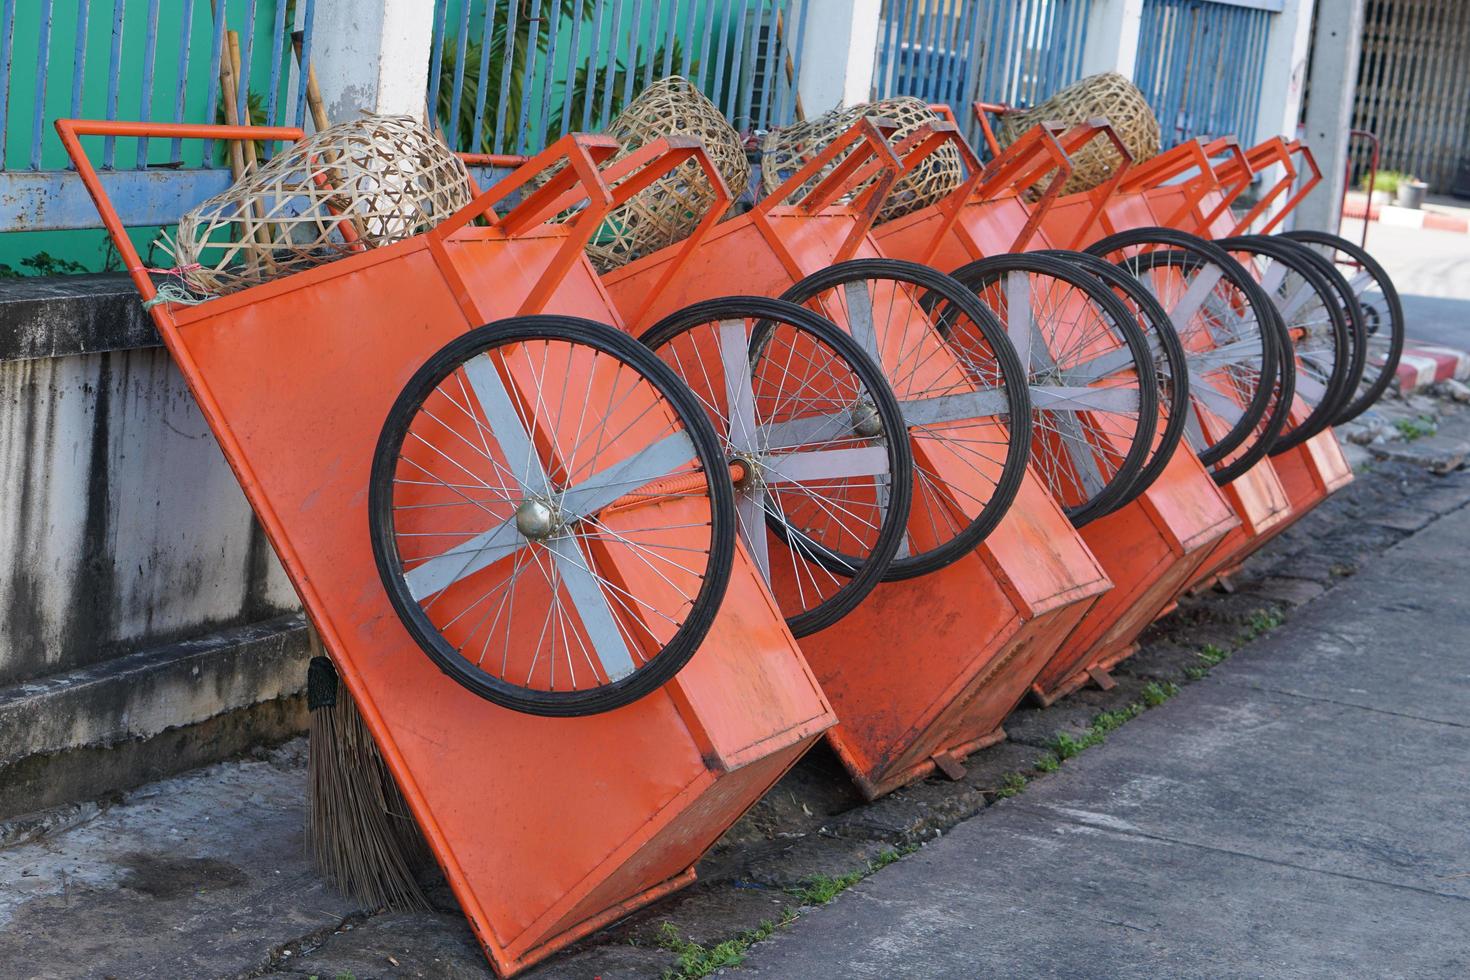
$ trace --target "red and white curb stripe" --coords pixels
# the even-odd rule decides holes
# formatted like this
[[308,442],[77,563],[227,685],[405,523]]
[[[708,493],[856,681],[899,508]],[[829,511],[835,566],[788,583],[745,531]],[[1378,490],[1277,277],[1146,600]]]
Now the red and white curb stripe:
[[1408,393],[1441,381],[1452,379],[1465,380],[1470,377],[1470,353],[1447,347],[1424,345],[1413,345],[1404,347],[1396,375],[1400,392]]
[[1404,208],[1392,205],[1370,205],[1364,194],[1350,194],[1344,204],[1344,217],[1377,221],[1383,224],[1413,228],[1420,228],[1470,234],[1470,220],[1463,217],[1426,210]]

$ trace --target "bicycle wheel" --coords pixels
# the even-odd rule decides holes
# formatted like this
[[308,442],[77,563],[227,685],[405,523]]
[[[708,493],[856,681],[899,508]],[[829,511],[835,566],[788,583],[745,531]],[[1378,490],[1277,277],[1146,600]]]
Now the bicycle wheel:
[[1090,254],[1057,249],[1038,253],[1077,263],[1111,289],[1132,315],[1148,343],[1153,358],[1155,383],[1158,389],[1158,423],[1148,459],[1124,499],[1114,509],[1134,499],[1154,484],[1167,466],[1184,434],[1190,409],[1188,371],[1184,350],[1165,310],[1148,290],[1137,280],[1111,263]]
[[1342,313],[1347,329],[1348,351],[1347,381],[1340,395],[1337,411],[1329,423],[1335,425],[1362,382],[1367,365],[1367,332],[1365,315],[1346,278],[1333,263],[1311,246],[1291,239],[1275,236],[1270,241],[1290,248],[1300,257],[1306,259],[1323,278],[1330,289],[1333,300]]
[[[1032,461],[1042,480],[1075,525],[1081,527],[1123,502],[1150,454],[1157,425],[1158,396],[1149,344],[1131,314],[1111,290],[1077,264],[1035,253],[997,255],[967,264],[950,274],[995,311],[1028,371],[1033,424]],[[950,332],[951,342],[965,342],[962,334]]]
[[527,316],[481,326],[445,345],[414,374],[390,410],[376,449],[370,485],[370,528],[375,559],[388,596],[412,639],[451,678],[488,701],[522,712],[553,717],[610,711],[648,694],[677,674],[704,638],[724,595],[732,568],[736,520],[728,467],[701,404],[654,352],[612,327],[566,316]]
[[1292,375],[1281,371],[1283,331],[1271,300],[1240,264],[1212,242],[1168,228],[1138,228],[1112,235],[1090,246],[1086,251],[1110,261],[1139,280],[1166,310],[1185,351],[1193,412],[1187,415],[1185,437],[1222,486],[1265,457],[1285,421],[1285,410],[1272,410],[1276,400],[1291,387]]
[[[991,532],[1012,504],[1026,470],[1030,440],[1030,407],[1022,367],[993,314],[963,287],[938,271],[915,263],[884,259],[859,259],[833,265],[798,282],[781,297],[818,312],[850,334],[883,371],[901,406],[913,459],[912,505],[908,528],[884,580],[904,579],[943,568],[969,553]],[[945,304],[937,314],[975,338],[965,363],[944,340],[926,307],[938,302]]]
[[1405,317],[1399,295],[1385,269],[1358,244],[1326,232],[1304,230],[1287,232],[1282,237],[1315,247],[1347,278],[1349,288],[1362,309],[1366,334],[1366,365],[1364,374],[1348,403],[1333,421],[1339,424],[1356,417],[1373,405],[1381,396],[1395,376],[1403,350]]
[[1245,236],[1216,242],[1246,267],[1270,296],[1290,340],[1288,364],[1295,365],[1295,402],[1270,451],[1274,455],[1295,447],[1328,427],[1348,392],[1351,355],[1346,318],[1328,282],[1299,250],[1285,243],[1258,236]]
[[[735,493],[741,540],[766,579],[794,634],[801,637],[828,627],[850,611],[877,585],[902,540],[908,516],[913,471],[900,408],[881,371],[852,339],[822,317],[796,304],[768,298],[733,296],[694,304],[656,323],[640,337],[687,383],[710,417],[727,458],[741,467]],[[780,547],[771,550],[767,529]]]

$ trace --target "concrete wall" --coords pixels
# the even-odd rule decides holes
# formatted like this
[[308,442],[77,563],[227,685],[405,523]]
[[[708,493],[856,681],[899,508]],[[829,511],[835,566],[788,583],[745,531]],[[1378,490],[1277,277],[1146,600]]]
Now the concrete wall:
[[[261,716],[265,728],[252,731],[251,709],[296,696],[304,679],[304,642],[296,598],[185,385],[143,314],[135,292],[125,278],[101,277],[13,281],[0,285],[0,552],[10,557],[0,565],[0,816],[100,793],[241,749],[260,737],[278,737],[300,725],[299,713],[276,704]],[[204,740],[186,753],[145,744],[164,733],[213,724],[229,715],[231,737]],[[67,762],[69,753],[94,753],[129,743],[126,764]]]

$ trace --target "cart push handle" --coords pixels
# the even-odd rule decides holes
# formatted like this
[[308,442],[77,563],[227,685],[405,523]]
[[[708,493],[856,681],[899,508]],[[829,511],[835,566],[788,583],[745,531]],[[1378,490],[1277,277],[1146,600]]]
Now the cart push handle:
[[[890,142],[899,125],[889,119],[873,116],[860,119],[810,159],[775,190],[754,206],[752,213],[756,220],[764,222],[774,208],[784,204],[810,182],[816,180],[816,184],[797,199],[793,206],[809,215],[826,208],[844,195],[870,184],[853,203],[858,218],[854,227],[836,254],[834,262],[844,261],[852,256],[876,219],[879,210],[899,177],[902,165]],[[827,175],[821,176],[822,170],[843,157]]]
[[65,149],[95,206],[128,274],[146,304],[155,299],[158,291],[126,230],[81,142],[83,136],[125,137],[249,141],[280,141],[295,142],[305,138],[304,130],[296,127],[275,127],[137,122],[110,120],[57,119],[54,125]]
[[630,330],[645,326],[649,311],[731,207],[735,197],[701,139],[685,136],[665,136],[647,144],[602,171],[602,178],[612,189],[612,208],[621,207],[655,182],[675,172],[691,160],[695,162],[713,190],[714,198],[695,229],[688,235],[653,287],[646,291],[642,304],[628,319],[627,326]]
[[1091,209],[1078,225],[1072,240],[1065,246],[1070,249],[1080,249],[1089,238],[1093,227],[1103,220],[1107,207],[1134,166],[1133,154],[1109,120],[1104,117],[1095,117],[1066,131],[1060,139],[1064,151],[1073,155],[1098,137],[1106,138],[1121,160],[1111,176],[1097,186],[1085,192],[1092,201]]
[[898,127],[892,120],[874,116],[861,118],[809,160],[771,193],[755,205],[754,211],[765,213],[788,202],[803,186],[819,176],[833,161],[846,154],[829,173],[821,177],[813,187],[792,203],[809,214],[819,211],[865,183],[876,175],[880,183],[891,183],[897,179],[901,164],[888,140]]
[[[1268,143],[1280,142],[1286,157],[1278,161],[1284,166],[1284,174],[1270,193],[1243,218],[1234,231],[1236,235],[1245,233],[1251,224],[1263,214],[1267,205],[1294,183],[1302,171],[1292,163],[1292,157],[1299,155],[1309,174],[1304,182],[1277,210],[1260,230],[1260,234],[1271,234],[1280,224],[1323,179],[1321,171],[1311,150],[1298,139],[1286,141],[1278,137]],[[1256,151],[1262,147],[1257,147],[1247,152],[1254,162]]]
[[987,146],[993,158],[999,157],[1002,151],[992,127],[989,116],[993,115],[998,118],[1014,111],[1014,107],[1006,103],[977,101],[972,104],[972,110],[980,126]]
[[[599,166],[615,154],[620,147],[616,140],[606,136],[574,133],[565,136],[515,169],[511,174],[475,196],[472,201],[433,229],[430,233],[441,242],[482,217],[510,238],[542,224],[567,207],[557,204],[576,189],[574,200],[588,200],[588,208],[573,224],[574,234],[584,231],[588,237],[611,208],[612,194],[600,175]],[[503,215],[496,215],[494,207],[529,184],[539,175],[559,165],[557,172]]]

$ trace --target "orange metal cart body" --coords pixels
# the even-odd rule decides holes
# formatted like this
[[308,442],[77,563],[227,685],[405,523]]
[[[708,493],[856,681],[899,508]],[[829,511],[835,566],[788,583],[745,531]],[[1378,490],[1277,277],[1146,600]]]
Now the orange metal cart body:
[[[1106,683],[1100,674],[1133,650],[1135,637],[1170,606],[1181,589],[1193,580],[1217,543],[1240,522],[1193,451],[1181,444],[1158,480],[1135,500],[1080,529],[1080,534],[1114,585],[1081,619],[1045,662],[1030,686],[1032,697],[1048,704],[1094,678]],[[1033,248],[1073,247],[1097,216],[1097,208],[1079,208],[1073,226],[1045,221],[1048,209],[1071,169],[1067,154],[1095,137],[1112,133],[1103,123],[1092,123],[1058,134],[1037,126],[995,158],[972,193],[963,187],[948,199],[878,227],[873,234],[886,255],[920,261],[947,271],[984,256]],[[1054,168],[1048,191],[1036,204],[1027,203],[1020,193]],[[979,165],[962,139],[953,139],[974,170]],[[1108,201],[1108,186],[1088,196],[1099,204]]]
[[[983,544],[948,568],[919,578],[880,585],[851,615],[799,642],[840,720],[826,735],[863,793],[870,799],[919,779],[939,766],[956,775],[960,758],[1004,738],[1001,721],[1024,695],[1035,673],[1110,583],[1104,571],[1040,482],[1028,473],[1009,512]],[[797,204],[781,204],[826,162],[821,156],[752,211],[719,224],[687,261],[677,282],[651,296],[649,284],[661,277],[678,246],[651,255],[603,276],[609,293],[624,311],[641,309],[644,324],[690,303],[733,291],[777,296],[802,278],[844,259],[885,257],[868,229],[883,200],[881,192],[869,195],[860,206],[835,203],[846,188],[827,181]],[[888,158],[879,180],[892,182],[900,168],[882,134],[866,120],[832,146],[852,147],[861,131],[874,158]],[[959,482],[967,479],[938,458],[925,460],[936,471]],[[927,532],[923,513],[910,516],[910,531],[919,539]],[[908,329],[933,331],[916,308]],[[854,187],[875,171],[851,168]]]
[[[442,345],[471,328],[512,314],[549,311],[617,322],[608,299],[575,237],[593,226],[545,225],[546,204],[579,182],[594,211],[612,200],[596,169],[617,145],[602,138],[568,137],[507,180],[512,187],[561,159],[566,172],[501,219],[488,210],[508,188],[496,188],[432,232],[195,306],[157,305],[154,319],[412,809],[491,963],[502,976],[512,974],[606,923],[693,880],[693,863],[834,721],[828,704],[756,570],[741,554],[713,630],[685,669],[664,688],[622,709],[582,718],[550,718],[517,713],[478,698],[440,672],[415,645],[390,605],[373,561],[367,511],[369,469],[383,419],[410,375]],[[145,298],[155,291],[80,146],[79,135],[274,140],[299,139],[299,130],[61,121],[59,130]],[[509,364],[512,384],[527,385],[529,378]],[[488,228],[467,223],[483,213]]]
[[[1083,246],[1118,231],[1139,227],[1164,226],[1197,233],[1219,221],[1230,221],[1229,202],[1249,183],[1249,175],[1229,189],[1223,188],[1210,157],[1234,149],[1234,140],[1226,139],[1207,145],[1197,140],[1181,145],[1135,168],[1110,197],[1100,219],[1090,227]],[[1212,547],[1186,588],[1197,587],[1236,566],[1276,529],[1284,528],[1293,518],[1293,506],[1276,466],[1276,459],[1267,457],[1221,489],[1241,523]],[[1064,233],[1095,208],[1095,198],[1081,193],[1060,200],[1043,221],[1043,226]]]

